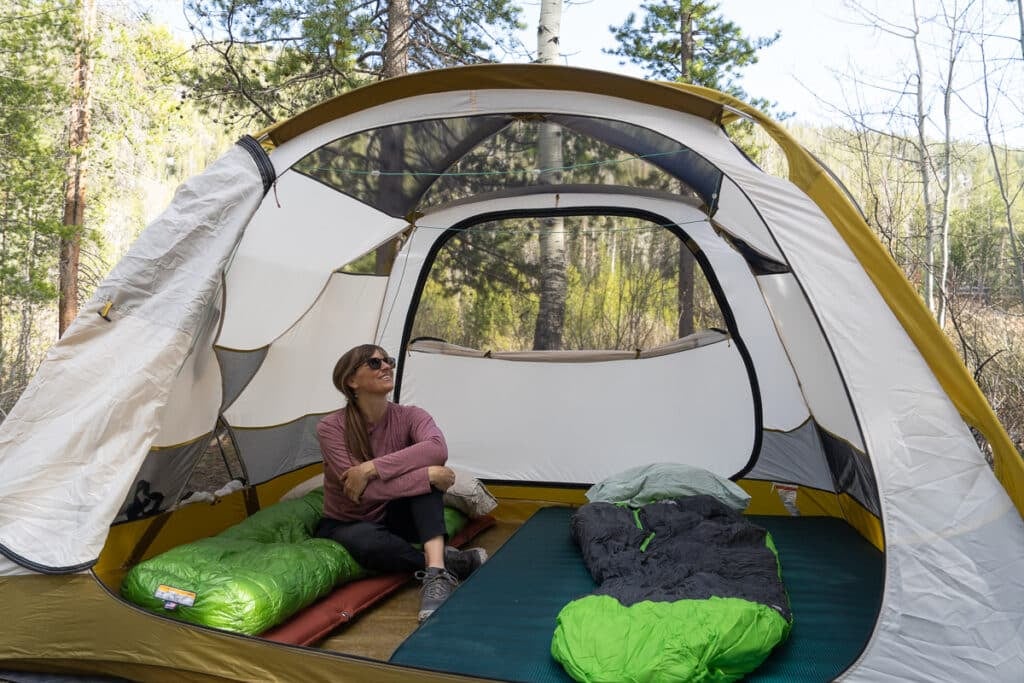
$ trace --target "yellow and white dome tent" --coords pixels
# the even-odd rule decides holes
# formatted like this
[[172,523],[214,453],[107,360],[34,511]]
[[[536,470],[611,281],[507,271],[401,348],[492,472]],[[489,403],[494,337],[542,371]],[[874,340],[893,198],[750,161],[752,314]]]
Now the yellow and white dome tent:
[[[488,65],[414,74],[357,89],[246,139],[179,189],[170,207],[144,231],[45,361],[0,430],[0,603],[4,608],[0,668],[83,671],[145,679],[171,675],[180,680],[446,680],[449,676],[186,625],[145,612],[117,598],[119,581],[132,564],[178,544],[215,533],[275,500],[319,467],[320,453],[312,427],[342,401],[329,378],[340,352],[371,339],[400,356],[396,400],[423,406],[443,425],[453,459],[502,493],[557,500],[626,467],[651,462],[684,462],[736,479],[754,496],[750,510],[786,514],[772,483],[798,486],[798,512],[843,518],[885,554],[884,586],[873,632],[844,680],[1024,680],[1024,466],[1007,434],[919,298],[829,173],[768,118],[723,93],[564,67]],[[466,228],[511,217],[634,216],[666,229],[695,253],[720,305],[725,326],[634,353],[600,351],[494,353],[413,339],[413,320],[437,251]],[[618,184],[524,183],[494,187],[452,171],[510,125],[537,120],[645,160],[687,190],[675,193]],[[214,505],[177,506],[197,460],[220,425],[230,434],[245,470],[247,487]],[[786,153],[790,178],[784,181],[761,171],[729,140],[721,124],[739,115],[764,127]],[[402,245],[388,272],[365,275],[348,266],[399,237]],[[162,493],[140,514],[130,513],[140,485]],[[968,426],[987,437],[995,459],[990,469]]]

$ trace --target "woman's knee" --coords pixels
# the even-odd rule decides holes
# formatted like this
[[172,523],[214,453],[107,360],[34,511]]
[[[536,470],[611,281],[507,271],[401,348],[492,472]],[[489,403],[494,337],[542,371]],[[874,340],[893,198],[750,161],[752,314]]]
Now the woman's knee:
[[387,533],[380,525],[368,522],[354,522],[338,526],[331,532],[330,538],[344,546],[359,563],[381,545],[382,535]]

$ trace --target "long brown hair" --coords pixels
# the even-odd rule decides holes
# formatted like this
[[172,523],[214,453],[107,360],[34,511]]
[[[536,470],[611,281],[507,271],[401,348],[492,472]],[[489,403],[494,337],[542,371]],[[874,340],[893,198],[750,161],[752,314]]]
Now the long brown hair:
[[386,358],[387,354],[381,347],[371,344],[364,344],[355,347],[343,354],[336,363],[332,375],[333,384],[347,398],[347,407],[345,411],[346,444],[353,457],[362,462],[374,458],[368,434],[366,420],[357,403],[355,390],[348,386],[347,381],[376,351]]

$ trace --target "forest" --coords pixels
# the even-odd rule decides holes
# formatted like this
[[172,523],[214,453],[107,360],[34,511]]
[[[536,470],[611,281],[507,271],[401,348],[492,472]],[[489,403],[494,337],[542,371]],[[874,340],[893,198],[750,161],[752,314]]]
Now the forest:
[[[499,61],[573,63],[557,49],[564,0],[523,3],[505,0],[183,0],[190,35],[176,34],[154,18],[151,4],[122,0],[8,0],[0,9],[0,387],[0,420],[10,410],[45,354],[145,225],[166,205],[179,183],[202,170],[238,138],[361,85],[415,71]],[[1021,451],[1024,447],[1024,105],[1024,0],[895,3],[884,11],[871,3],[847,2],[849,16],[904,45],[911,70],[875,77],[855,69],[836,75],[845,88],[843,101],[828,103],[835,116],[831,125],[800,123],[801,115],[757,96],[742,75],[780,36],[747,36],[717,3],[698,0],[650,0],[608,29],[618,45],[612,52],[653,79],[697,84],[729,92],[774,116],[835,175],[939,322]],[[434,263],[413,332],[476,348],[632,349],[662,345],[696,330],[724,328],[713,290],[683,238],[636,216],[578,217],[492,221],[456,237]],[[638,186],[699,198],[700,188],[680,187],[658,158],[684,152],[670,140],[651,140],[655,153],[638,159],[580,133],[581,122],[496,121],[488,145],[445,171],[422,201],[425,207],[489,188],[489,184],[606,182]],[[394,131],[352,140],[330,152],[353,163],[396,143],[408,158],[430,140],[443,146],[443,130],[423,128],[418,140],[395,141]],[[766,134],[740,120],[728,132],[755,164],[785,178],[785,160]],[[327,178],[373,198],[402,193],[394,178]],[[346,267],[357,272],[379,271],[395,257],[381,249]],[[537,44],[529,47],[518,38],[527,16],[539,12]],[[299,172],[318,173],[323,160],[309,158]],[[501,167],[500,180],[480,170]]]

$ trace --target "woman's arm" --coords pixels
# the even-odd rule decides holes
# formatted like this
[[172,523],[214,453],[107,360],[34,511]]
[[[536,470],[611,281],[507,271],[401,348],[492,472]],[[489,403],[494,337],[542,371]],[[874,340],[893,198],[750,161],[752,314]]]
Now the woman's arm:
[[455,476],[451,469],[443,466],[430,466],[400,475],[386,481],[378,478],[370,480],[358,499],[359,504],[367,505],[428,493],[432,487],[445,492],[454,482]]
[[326,417],[319,422],[316,429],[324,464],[324,486],[325,508],[337,515],[345,511],[353,512],[353,503],[344,493],[343,488],[344,484],[343,479],[344,473],[358,463],[349,451],[344,434],[343,415],[336,413]]
[[402,409],[401,418],[406,424],[411,445],[388,454],[377,456],[372,461],[379,479],[386,481],[413,471],[432,466],[444,465],[447,460],[448,451],[444,436],[428,412],[418,407],[409,406]]

